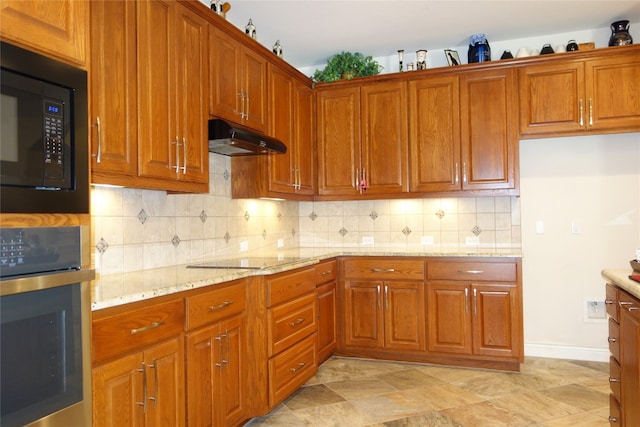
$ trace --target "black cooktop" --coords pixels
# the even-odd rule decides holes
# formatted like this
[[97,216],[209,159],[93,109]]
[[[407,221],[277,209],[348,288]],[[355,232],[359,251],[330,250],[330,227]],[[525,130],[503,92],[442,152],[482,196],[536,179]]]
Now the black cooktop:
[[187,265],[187,268],[200,268],[223,269],[259,269],[275,267],[299,261],[302,258],[296,257],[244,257],[242,258],[237,258],[217,260],[195,264]]

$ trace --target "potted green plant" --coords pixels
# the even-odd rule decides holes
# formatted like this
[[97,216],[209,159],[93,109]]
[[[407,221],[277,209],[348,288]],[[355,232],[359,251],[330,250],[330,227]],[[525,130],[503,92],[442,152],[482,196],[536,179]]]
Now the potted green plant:
[[343,51],[329,58],[327,64],[324,69],[315,71],[311,79],[317,82],[331,82],[342,79],[349,79],[355,77],[371,76],[379,74],[383,67],[370,56],[365,56],[359,52],[353,53]]

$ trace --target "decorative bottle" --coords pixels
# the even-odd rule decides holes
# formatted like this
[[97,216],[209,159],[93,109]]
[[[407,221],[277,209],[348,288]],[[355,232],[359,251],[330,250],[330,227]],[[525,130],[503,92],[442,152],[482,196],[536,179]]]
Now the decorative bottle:
[[619,46],[631,44],[633,43],[632,37],[629,33],[629,20],[621,20],[612,23],[611,26],[612,34],[609,40],[609,46]]

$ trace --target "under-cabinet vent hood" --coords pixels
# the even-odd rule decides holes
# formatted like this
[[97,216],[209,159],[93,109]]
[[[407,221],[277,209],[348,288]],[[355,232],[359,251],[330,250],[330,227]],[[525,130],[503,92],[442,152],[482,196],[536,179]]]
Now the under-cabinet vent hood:
[[274,138],[267,137],[256,132],[219,119],[212,119],[208,121],[209,129],[209,152],[230,156],[253,155],[259,155],[271,153],[285,153],[287,148],[282,142]]

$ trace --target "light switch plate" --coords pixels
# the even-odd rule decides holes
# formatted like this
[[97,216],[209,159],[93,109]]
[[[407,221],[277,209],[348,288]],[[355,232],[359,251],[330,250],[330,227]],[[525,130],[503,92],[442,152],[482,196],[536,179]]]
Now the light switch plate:
[[249,250],[249,242],[247,241],[243,241],[241,242],[240,243],[240,252],[245,252]]

